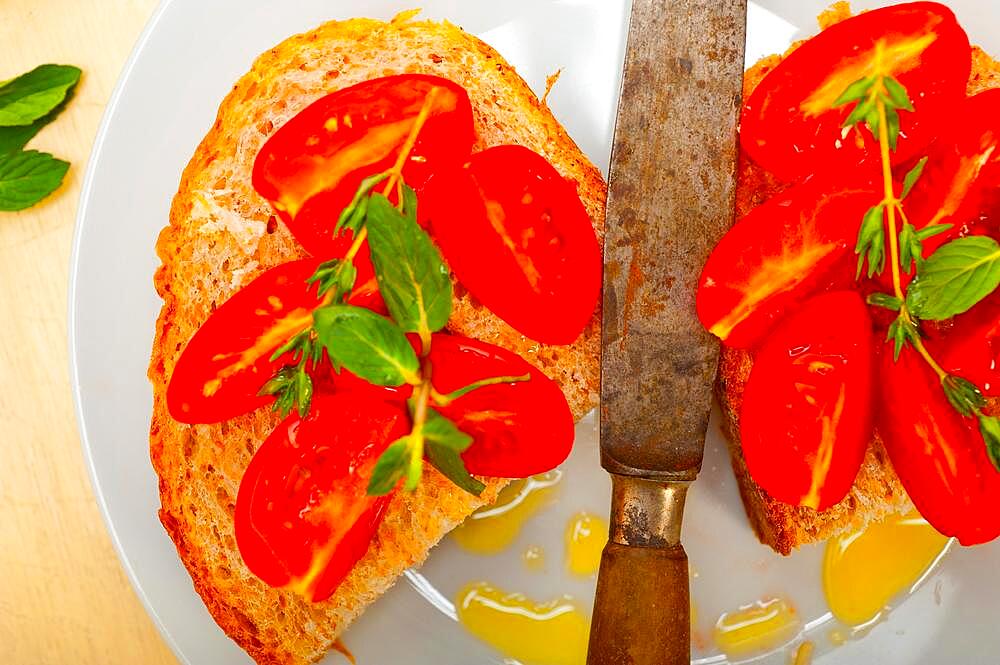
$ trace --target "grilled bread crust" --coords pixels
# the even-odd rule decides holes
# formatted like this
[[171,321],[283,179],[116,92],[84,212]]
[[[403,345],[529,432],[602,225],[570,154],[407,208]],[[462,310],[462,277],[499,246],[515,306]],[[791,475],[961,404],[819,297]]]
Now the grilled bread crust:
[[[821,541],[838,534],[858,530],[870,523],[909,508],[911,504],[889,460],[881,440],[876,435],[869,447],[853,488],[841,502],[821,512],[808,508],[788,505],[774,499],[761,489],[748,473],[739,438],[742,398],[753,362],[750,352],[723,347],[716,390],[723,414],[723,429],[729,445],[730,456],[748,518],[761,542],[786,555],[801,545]],[[743,216],[785,187],[741,153],[739,185],[737,191],[737,217]],[[1000,85],[1000,64],[979,48],[974,48],[972,72],[968,87],[969,96]],[[778,65],[784,56],[775,55],[763,59],[745,73],[743,96],[748,97],[766,75]],[[847,2],[838,2],[820,17],[820,25],[823,29],[852,16]],[[785,56],[799,46],[800,42],[791,47]]]
[[[221,628],[260,664],[308,664],[321,658],[351,621],[393,584],[404,570],[423,562],[431,548],[476,508],[492,500],[507,481],[493,478],[479,500],[460,490],[428,467],[416,493],[397,493],[366,555],[329,600],[311,605],[289,591],[269,587],[256,578],[243,564],[234,539],[234,504],[240,480],[252,454],[280,420],[266,408],[217,425],[183,425],[169,417],[164,394],[173,368],[188,340],[216,307],[262,271],[305,254],[251,185],[252,164],[262,144],[282,124],[323,95],[372,78],[401,73],[435,74],[455,81],[468,91],[474,111],[478,150],[497,144],[521,144],[545,156],[563,176],[575,183],[601,240],[606,189],[598,169],[584,156],[546,106],[502,57],[486,44],[449,23],[414,21],[409,13],[390,22],[362,19],[327,23],[310,32],[294,36],[260,56],[222,102],[217,119],[186,167],[156,248],[162,263],[155,275],[155,286],[164,303],[157,323],[149,374],[155,396],[150,436],[152,462],[159,477],[160,517],[204,602]],[[447,329],[514,350],[560,384],[577,419],[595,407],[598,399],[599,311],[575,345],[559,347],[540,345],[515,332],[457,285],[454,311]]]

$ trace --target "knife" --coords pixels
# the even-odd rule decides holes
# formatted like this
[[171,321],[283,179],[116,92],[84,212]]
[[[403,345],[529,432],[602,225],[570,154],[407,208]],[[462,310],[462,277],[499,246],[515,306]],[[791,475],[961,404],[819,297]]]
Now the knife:
[[687,488],[700,471],[719,345],[700,325],[694,308],[697,279],[710,252],[734,219],[736,127],[740,107],[746,26],[746,0],[633,0],[610,172],[605,242],[600,430],[602,465],[612,476],[612,503],[609,540],[602,555],[589,644],[588,665],[678,665],[690,663],[690,613],[687,557],[680,541],[681,523]]

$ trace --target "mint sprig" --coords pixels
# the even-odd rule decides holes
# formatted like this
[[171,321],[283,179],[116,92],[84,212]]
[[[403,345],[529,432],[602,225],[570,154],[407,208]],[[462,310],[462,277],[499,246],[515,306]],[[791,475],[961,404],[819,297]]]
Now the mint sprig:
[[906,304],[914,315],[924,320],[943,320],[965,312],[993,292],[1000,283],[1000,244],[988,236],[966,236],[952,241],[942,246],[924,261],[907,293]]
[[314,326],[320,343],[334,362],[374,385],[399,387],[405,384],[418,385],[421,381],[419,360],[409,343],[402,329],[394,322],[368,309],[349,305],[334,305],[318,309],[314,315]]
[[0,85],[0,126],[21,126],[28,125],[41,118],[57,107],[66,97],[68,93],[79,81],[81,70],[73,66],[45,64]]

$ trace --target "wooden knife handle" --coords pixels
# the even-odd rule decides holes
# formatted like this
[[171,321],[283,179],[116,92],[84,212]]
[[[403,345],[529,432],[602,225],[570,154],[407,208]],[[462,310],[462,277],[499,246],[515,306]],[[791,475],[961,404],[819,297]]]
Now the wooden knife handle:
[[639,547],[610,542],[603,551],[595,601],[587,665],[690,665],[690,611],[688,565],[686,553],[680,544],[664,547]]

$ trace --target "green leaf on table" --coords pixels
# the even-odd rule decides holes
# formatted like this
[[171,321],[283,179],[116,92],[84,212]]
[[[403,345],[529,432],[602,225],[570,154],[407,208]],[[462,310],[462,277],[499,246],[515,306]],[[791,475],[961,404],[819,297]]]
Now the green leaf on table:
[[346,368],[354,374],[376,385],[399,386],[408,383],[414,385],[419,384],[419,361],[402,330],[393,322],[368,309],[347,305],[334,305],[318,309],[314,315],[314,326],[320,343],[325,349],[333,362]]
[[404,331],[419,333],[423,339],[444,327],[450,315],[452,306],[452,282],[440,253],[428,234],[411,218],[400,212],[383,195],[375,194],[371,198],[368,208],[367,226],[372,259],[379,288],[392,317]]
[[27,73],[5,82],[0,87],[0,126],[15,126],[28,125],[48,114],[63,102],[68,92],[78,81],[82,71],[74,66],[46,64],[38,67]]
[[462,489],[476,496],[480,495],[485,488],[484,484],[469,473],[460,455],[472,444],[472,437],[459,430],[455,424],[434,410],[428,410],[428,417],[423,429],[426,442],[426,454],[428,462],[447,478]]
[[28,208],[42,200],[57,189],[61,184],[69,167],[69,163],[55,158],[49,154],[32,150],[0,155],[0,211],[16,211]]
[[924,261],[922,269],[908,289],[907,306],[919,318],[929,320],[943,320],[966,311],[994,291],[1000,282],[1000,245],[988,236],[969,236],[946,243]]

